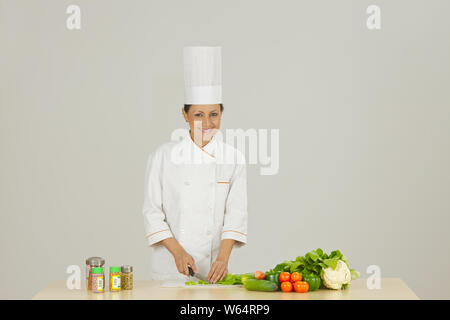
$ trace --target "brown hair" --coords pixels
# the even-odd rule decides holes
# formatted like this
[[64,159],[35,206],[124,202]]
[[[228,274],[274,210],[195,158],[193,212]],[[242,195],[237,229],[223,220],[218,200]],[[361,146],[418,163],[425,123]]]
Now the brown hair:
[[[184,110],[186,114],[188,113],[189,109],[191,106],[191,104],[184,104]],[[224,109],[223,104],[220,104],[220,109],[222,113]]]

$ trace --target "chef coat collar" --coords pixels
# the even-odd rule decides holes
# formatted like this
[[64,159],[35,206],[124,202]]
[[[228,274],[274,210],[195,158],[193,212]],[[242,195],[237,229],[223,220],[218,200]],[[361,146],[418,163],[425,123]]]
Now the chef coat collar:
[[201,151],[203,153],[209,156],[210,159],[216,160],[218,156],[218,150],[216,134],[211,138],[211,139],[205,146],[201,147],[196,144],[193,140],[190,134],[190,130],[188,130],[186,134],[185,140],[189,146],[195,150]]
[[216,158],[217,148],[217,142],[216,135],[214,135],[211,139],[206,145],[201,148],[202,150],[215,158]]

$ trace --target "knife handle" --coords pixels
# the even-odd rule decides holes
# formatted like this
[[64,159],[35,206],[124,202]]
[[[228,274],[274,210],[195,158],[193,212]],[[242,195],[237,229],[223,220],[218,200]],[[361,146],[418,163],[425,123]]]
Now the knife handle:
[[189,265],[188,264],[188,268],[190,276],[194,276],[195,273],[194,272],[191,266]]

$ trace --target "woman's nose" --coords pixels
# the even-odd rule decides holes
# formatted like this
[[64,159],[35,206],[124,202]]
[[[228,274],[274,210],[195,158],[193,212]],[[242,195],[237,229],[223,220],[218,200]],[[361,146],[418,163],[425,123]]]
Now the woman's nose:
[[203,122],[202,124],[204,129],[209,128],[211,127],[212,121],[208,118],[206,118]]

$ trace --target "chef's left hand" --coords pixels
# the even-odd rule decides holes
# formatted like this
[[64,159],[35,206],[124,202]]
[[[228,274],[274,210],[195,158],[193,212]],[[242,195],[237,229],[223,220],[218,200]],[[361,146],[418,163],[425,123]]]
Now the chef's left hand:
[[223,280],[228,273],[228,261],[222,260],[216,260],[212,265],[210,271],[208,275],[208,279],[211,283],[215,283],[220,280]]

